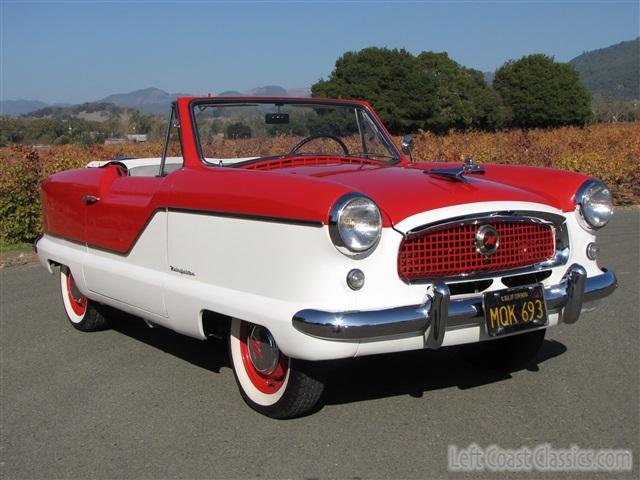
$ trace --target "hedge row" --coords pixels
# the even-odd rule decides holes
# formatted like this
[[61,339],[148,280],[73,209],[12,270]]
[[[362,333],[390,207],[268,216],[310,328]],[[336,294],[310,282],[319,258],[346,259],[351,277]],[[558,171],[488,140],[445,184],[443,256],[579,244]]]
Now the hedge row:
[[[445,136],[436,136],[423,131],[415,136],[414,158],[421,161],[430,160],[458,162],[462,157],[470,155],[478,162],[544,166],[582,172],[602,179],[610,186],[617,204],[640,203],[640,123],[604,124],[580,128],[569,127],[552,130],[509,131],[493,133],[481,132],[460,133],[452,132]],[[82,167],[92,160],[113,158],[117,156],[150,157],[159,156],[161,144],[132,144],[86,147],[68,145],[34,149],[17,145],[0,148],[0,216],[2,220],[0,238],[9,241],[32,241],[41,231],[39,188],[41,181],[52,173],[66,169]]]

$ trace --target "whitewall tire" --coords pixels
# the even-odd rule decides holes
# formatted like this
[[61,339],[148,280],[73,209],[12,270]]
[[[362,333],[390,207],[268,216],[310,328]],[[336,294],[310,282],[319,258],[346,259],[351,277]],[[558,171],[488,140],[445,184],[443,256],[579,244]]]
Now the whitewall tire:
[[108,321],[101,311],[96,303],[90,300],[83,294],[79,291],[72,273],[69,268],[65,266],[61,266],[60,271],[60,284],[62,300],[65,312],[71,324],[78,330],[88,332],[102,330],[108,328]]
[[270,332],[265,327],[236,319],[232,319],[229,340],[230,357],[235,377],[241,394],[246,403],[258,412],[273,418],[289,418],[301,416],[311,411],[317,406],[324,389],[324,370],[311,362],[305,362],[289,358],[280,352]]

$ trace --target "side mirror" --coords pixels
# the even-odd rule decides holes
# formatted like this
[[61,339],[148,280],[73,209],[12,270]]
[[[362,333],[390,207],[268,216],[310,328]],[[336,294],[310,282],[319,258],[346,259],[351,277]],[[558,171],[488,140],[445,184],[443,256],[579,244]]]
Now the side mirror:
[[412,155],[412,151],[414,147],[414,144],[413,139],[411,134],[406,134],[403,138],[401,144],[401,148],[404,154],[408,155],[411,161],[413,161]]

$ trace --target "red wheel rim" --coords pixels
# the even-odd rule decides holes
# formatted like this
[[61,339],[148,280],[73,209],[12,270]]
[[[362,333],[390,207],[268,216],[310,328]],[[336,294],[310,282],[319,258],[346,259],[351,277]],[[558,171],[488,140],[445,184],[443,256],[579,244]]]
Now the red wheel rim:
[[[78,290],[74,279],[70,271],[67,271],[66,281],[67,283],[67,294],[69,302],[73,311],[76,315],[81,316],[85,313],[87,305],[87,297],[80,294],[79,290]],[[74,292],[76,292],[78,296],[74,298]]]
[[253,325],[243,321],[240,327],[240,350],[245,371],[254,386],[261,392],[267,394],[273,394],[280,390],[285,382],[288,366],[289,358],[280,352],[276,367],[271,373],[267,374],[260,372],[256,367],[251,359],[250,348],[255,348],[256,346],[250,344],[249,337]]

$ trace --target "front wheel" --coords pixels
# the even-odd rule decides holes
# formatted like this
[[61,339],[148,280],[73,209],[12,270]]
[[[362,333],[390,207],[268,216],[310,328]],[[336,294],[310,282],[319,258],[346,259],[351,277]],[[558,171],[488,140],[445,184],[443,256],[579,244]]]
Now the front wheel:
[[324,371],[320,368],[315,368],[313,363],[289,358],[280,351],[272,335],[265,327],[236,319],[232,319],[229,340],[230,356],[235,377],[241,394],[246,403],[257,411],[267,416],[280,419],[298,417],[310,412],[317,406],[324,389]]
[[507,371],[514,371],[522,368],[526,366],[534,360],[543,343],[545,337],[546,329],[542,329],[529,332],[493,340],[489,340],[476,343],[461,345],[456,348],[464,359],[473,364],[491,369]]
[[108,328],[109,322],[100,309],[98,304],[90,300],[79,291],[74,278],[69,268],[65,266],[61,266],[60,271],[60,282],[61,292],[64,308],[68,318],[73,327],[81,331],[88,332],[102,330]]

